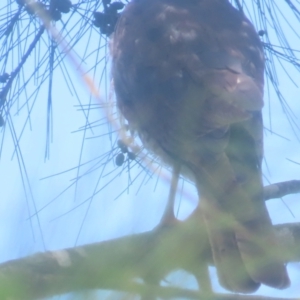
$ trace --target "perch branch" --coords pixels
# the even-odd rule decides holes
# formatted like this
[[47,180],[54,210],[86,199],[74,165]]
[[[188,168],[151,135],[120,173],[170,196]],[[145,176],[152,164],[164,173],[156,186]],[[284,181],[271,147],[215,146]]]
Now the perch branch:
[[[38,298],[91,289],[106,289],[124,291],[142,295],[150,293],[165,299],[171,299],[177,297],[185,297],[191,299],[198,299],[203,295],[200,282],[200,292],[172,287],[164,287],[148,284],[155,282],[159,283],[166,275],[175,270],[181,269],[193,274],[197,278],[201,278],[199,270],[212,264],[210,249],[204,226],[195,211],[185,222],[178,221],[172,226],[158,227],[149,232],[124,237],[116,239],[73,248],[62,250],[35,254],[31,256],[10,261],[0,264],[0,299],[11,299],[30,300]],[[295,261],[300,261],[300,223],[294,223],[275,226],[282,244],[285,248],[286,260],[290,262]],[[278,197],[289,192],[294,193],[298,188],[299,182],[292,181],[278,184],[267,187],[268,195],[267,199],[272,195]],[[251,296],[212,294],[210,298],[216,300],[222,299],[235,300],[267,300],[272,298],[257,296]],[[135,282],[138,278],[144,280],[144,284]]]
[[[170,272],[174,270],[183,269],[197,276],[197,270],[200,264],[211,264],[211,257],[204,227],[199,225],[199,220],[195,220],[192,215],[187,221],[179,223],[169,228],[161,229],[156,229],[150,232],[120,238],[112,240],[64,250],[35,254],[31,256],[7,262],[0,265],[0,299],[33,299],[89,289],[104,289],[119,290],[139,294],[145,294],[151,288],[151,294],[154,290],[156,295],[166,299],[182,296],[192,299],[199,299],[201,292],[192,291],[169,287],[150,287],[146,284],[136,284],[134,279],[157,278],[162,279]],[[276,226],[285,246],[286,245],[289,261],[300,261],[300,223]],[[251,296],[222,295],[214,294],[212,299],[218,299],[265,300],[270,298]]]

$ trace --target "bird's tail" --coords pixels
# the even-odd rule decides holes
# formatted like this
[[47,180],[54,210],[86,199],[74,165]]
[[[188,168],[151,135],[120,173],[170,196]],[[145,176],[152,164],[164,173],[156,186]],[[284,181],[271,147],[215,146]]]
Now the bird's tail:
[[[273,287],[281,289],[287,287],[290,283],[278,241],[261,193],[256,193],[263,188],[260,182],[260,176],[249,176],[246,188],[237,182],[232,163],[224,152],[217,162],[209,165],[202,165],[199,172],[195,172],[198,190],[201,194],[200,211],[205,222],[215,264],[221,285],[234,292],[250,293],[258,289],[261,283]],[[251,189],[251,193],[247,193],[247,188]]]

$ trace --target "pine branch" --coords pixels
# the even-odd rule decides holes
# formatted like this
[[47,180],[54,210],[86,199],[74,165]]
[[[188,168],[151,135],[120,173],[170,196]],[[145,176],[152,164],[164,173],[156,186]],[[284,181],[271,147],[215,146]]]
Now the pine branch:
[[[199,279],[203,269],[212,264],[210,249],[204,226],[195,211],[186,221],[177,223],[169,227],[158,227],[149,232],[124,237],[116,239],[68,249],[43,253],[38,253],[31,256],[7,262],[0,265],[0,299],[36,299],[65,293],[90,289],[108,289],[129,292],[142,295],[150,294],[166,299],[171,299],[175,297],[185,297],[191,299],[198,299],[204,295],[201,291],[201,281],[199,280],[200,292],[171,287],[161,287],[157,284],[171,271],[182,269],[194,275]],[[300,223],[294,223],[275,226],[285,250],[287,261],[300,261]],[[259,296],[253,296],[206,294],[205,299],[252,300],[266,300],[271,298]],[[143,279],[145,284],[138,284],[135,279]],[[281,183],[276,186],[286,186],[288,183]]]

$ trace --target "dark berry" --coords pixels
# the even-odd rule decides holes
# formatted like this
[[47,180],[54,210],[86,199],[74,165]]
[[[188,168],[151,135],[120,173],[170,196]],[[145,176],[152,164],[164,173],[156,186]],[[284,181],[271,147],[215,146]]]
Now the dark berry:
[[3,73],[5,74],[0,75],[0,83],[4,83],[8,80],[9,76],[9,74],[7,73]]
[[128,154],[127,154],[129,159],[131,160],[135,160],[136,158],[136,154],[132,152],[128,152]]
[[72,6],[72,2],[69,0],[52,0],[50,4],[51,9],[56,10],[58,10],[63,13],[69,13]]
[[123,153],[127,153],[128,152],[128,148],[126,144],[121,140],[119,139],[117,142],[117,144],[120,149]]
[[125,160],[125,157],[123,153],[120,153],[116,156],[115,161],[116,165],[118,166],[122,166]]
[[56,9],[54,11],[53,9],[50,13],[51,19],[54,21],[59,21],[61,18],[62,17],[61,12]]
[[115,2],[113,3],[109,6],[110,10],[117,12],[119,10],[123,9],[125,5],[124,3],[120,2]]

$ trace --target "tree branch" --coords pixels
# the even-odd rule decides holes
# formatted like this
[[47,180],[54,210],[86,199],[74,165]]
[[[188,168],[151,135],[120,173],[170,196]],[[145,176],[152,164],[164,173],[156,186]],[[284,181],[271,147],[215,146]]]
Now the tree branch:
[[[116,239],[69,249],[35,254],[31,256],[0,264],[0,299],[36,299],[65,293],[90,289],[105,289],[118,290],[145,295],[150,293],[165,299],[170,299],[176,297],[186,297],[192,299],[197,299],[205,293],[205,299],[208,299],[207,290],[203,284],[203,272],[212,262],[209,243],[203,222],[195,211],[185,222],[178,222],[171,226],[158,227],[149,232],[124,237]],[[294,223],[275,226],[281,243],[284,247],[287,261],[300,261],[300,223]],[[177,269],[182,269],[194,275],[198,280],[201,292],[171,287],[160,287],[159,282],[169,273]],[[300,192],[300,181],[294,180],[270,185],[264,188],[265,199],[277,198],[292,193]],[[266,300],[272,298],[250,296],[210,294],[210,299],[225,299],[232,300],[241,299]],[[135,282],[138,278],[143,280],[143,284]]]
[[[116,239],[69,249],[35,254],[31,256],[7,262],[0,265],[0,299],[33,299],[89,289],[104,289],[119,290],[144,295],[150,293],[165,299],[169,299],[183,296],[192,299],[198,299],[204,293],[172,287],[160,287],[159,282],[171,271],[182,269],[194,275],[199,279],[200,268],[212,263],[209,245],[204,228],[194,212],[189,219],[183,222],[179,222],[173,226],[156,228],[150,232],[128,236]],[[287,250],[287,257],[289,261],[300,261],[300,223],[275,226]],[[256,296],[227,295],[213,294],[209,299],[248,300],[266,300],[271,298]],[[144,279],[144,284],[138,284],[135,279]]]
[[280,198],[290,194],[300,193],[300,180],[290,180],[292,181],[281,182],[269,185],[264,187],[264,199],[267,200],[276,198]]

